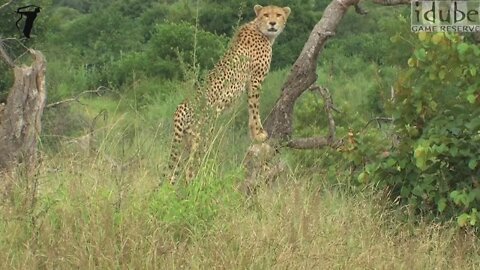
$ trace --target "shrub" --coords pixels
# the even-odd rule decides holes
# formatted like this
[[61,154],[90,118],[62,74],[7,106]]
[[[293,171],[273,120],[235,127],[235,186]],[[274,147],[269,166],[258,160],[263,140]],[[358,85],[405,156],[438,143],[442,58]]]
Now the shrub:
[[223,53],[227,43],[227,38],[217,36],[211,33],[200,30],[196,30],[194,25],[184,23],[174,24],[176,23],[159,24],[150,41],[147,49],[145,53],[149,62],[144,64],[147,74],[160,76],[166,78],[182,78],[183,75],[182,62],[188,65],[198,65],[203,69],[210,69]]
[[460,226],[472,226],[479,227],[480,182],[480,80],[478,71],[480,50],[478,46],[464,42],[461,36],[451,34],[437,33],[432,35],[421,32],[413,55],[408,61],[408,67],[403,70],[396,84],[396,99],[389,110],[394,115],[396,132],[399,139],[399,145],[392,150],[390,156],[368,165],[359,178],[362,182],[377,181],[382,186],[391,188],[393,197],[399,197],[404,203],[408,203],[416,212],[432,218],[448,219],[454,217]]

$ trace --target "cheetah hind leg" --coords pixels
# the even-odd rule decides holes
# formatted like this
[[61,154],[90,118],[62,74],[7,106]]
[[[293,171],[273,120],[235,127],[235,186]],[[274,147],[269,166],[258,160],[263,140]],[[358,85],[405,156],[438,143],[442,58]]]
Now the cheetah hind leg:
[[183,160],[183,156],[185,144],[187,130],[189,129],[191,116],[190,114],[188,105],[185,103],[183,103],[178,106],[176,110],[173,118],[174,128],[174,132],[171,149],[170,158],[168,165],[169,174],[165,174],[170,184],[175,184],[176,181],[179,175],[180,167]]
[[193,180],[201,169],[204,164],[202,163],[208,154],[210,148],[208,144],[210,143],[213,137],[215,118],[208,117],[208,111],[203,110],[199,117],[197,123],[192,125],[186,130],[189,153],[187,164],[186,175],[187,183]]
[[198,128],[196,128],[191,126],[186,130],[187,138],[188,159],[186,163],[187,167],[186,168],[186,178],[187,182],[191,182],[198,172],[200,168],[201,162],[200,152],[199,146],[200,136],[198,132]]

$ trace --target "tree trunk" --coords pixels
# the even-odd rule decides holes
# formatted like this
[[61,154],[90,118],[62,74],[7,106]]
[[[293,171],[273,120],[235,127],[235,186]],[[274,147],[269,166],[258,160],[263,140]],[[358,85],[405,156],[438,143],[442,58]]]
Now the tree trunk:
[[358,3],[358,0],[334,0],[326,8],[320,21],[316,24],[309,37],[300,55],[296,61],[282,88],[282,93],[275,105],[272,112],[266,120],[265,126],[270,138],[275,139],[285,140],[289,139],[292,133],[292,121],[294,104],[298,97],[315,83],[317,79],[316,69],[318,56],[323,49],[328,38],[334,35],[336,29],[349,7]]
[[[266,143],[249,146],[244,162],[247,173],[243,188],[248,193],[253,192],[258,184],[258,179],[265,179],[274,178],[284,171],[285,166],[280,163],[272,162],[277,152],[271,149],[278,149],[282,145],[294,149],[319,149],[325,147],[339,147],[343,144],[343,140],[335,140],[335,124],[333,116],[334,107],[330,92],[327,88],[317,85],[317,64],[318,58],[328,38],[334,35],[339,24],[350,6],[354,6],[357,13],[364,15],[368,12],[358,5],[359,0],[333,0],[324,11],[323,16],[313,29],[301,53],[294,64],[282,88],[282,92],[264,125],[271,140]],[[328,121],[328,136],[324,137],[320,136],[305,138],[291,138],[293,126],[293,111],[296,100],[307,90],[315,91],[321,94],[324,101],[324,107]],[[410,0],[373,0],[374,3],[387,6],[410,4]]]
[[41,131],[41,118],[45,104],[46,98],[45,78],[46,66],[46,62],[45,58],[41,52],[30,49],[29,51],[34,60],[31,66],[13,66],[15,80],[7,99],[7,103],[0,105],[0,171],[8,172],[12,170],[17,164],[22,163],[30,170],[35,166],[37,159],[37,143],[38,137]]

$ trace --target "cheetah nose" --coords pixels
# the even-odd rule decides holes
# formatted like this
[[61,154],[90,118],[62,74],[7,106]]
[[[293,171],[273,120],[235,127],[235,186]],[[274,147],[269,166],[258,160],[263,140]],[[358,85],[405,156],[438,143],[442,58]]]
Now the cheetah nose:
[[275,26],[276,24],[276,22],[270,22],[268,23],[272,26]]

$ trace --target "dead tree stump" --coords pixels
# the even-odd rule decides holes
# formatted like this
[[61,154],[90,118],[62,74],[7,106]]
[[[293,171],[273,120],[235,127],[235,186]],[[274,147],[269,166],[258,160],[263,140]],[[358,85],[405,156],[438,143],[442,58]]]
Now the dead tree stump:
[[6,104],[0,105],[0,172],[8,172],[15,168],[19,163],[23,163],[29,170],[35,167],[37,160],[37,142],[41,129],[41,119],[45,105],[46,97],[45,77],[46,67],[46,61],[44,55],[38,51],[31,49],[29,51],[33,59],[31,66],[13,66],[14,72],[14,83],[9,93]]

